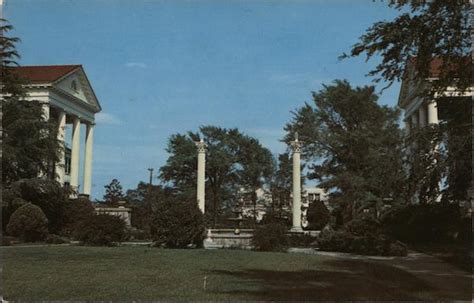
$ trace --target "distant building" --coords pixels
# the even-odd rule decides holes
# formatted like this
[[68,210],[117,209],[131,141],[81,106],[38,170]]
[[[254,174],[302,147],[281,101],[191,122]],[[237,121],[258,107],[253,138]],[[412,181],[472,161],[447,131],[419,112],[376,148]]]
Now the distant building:
[[[265,214],[269,212],[271,208],[272,200],[271,194],[262,189],[259,189],[256,191],[257,195],[257,204],[254,211],[254,207],[251,202],[246,199],[243,206],[243,216],[248,218],[253,217],[255,211],[256,213],[256,218],[257,222],[260,222]],[[309,206],[312,202],[317,201],[321,201],[330,209],[328,202],[328,196],[324,189],[316,187],[304,187],[302,192],[302,196],[303,204]],[[291,210],[291,205],[283,206],[283,210],[290,212]]]
[[[24,66],[12,68],[13,72],[23,81],[27,93],[26,100],[42,103],[43,114],[46,119],[54,119],[58,125],[58,137],[65,145],[65,151],[59,163],[52,163],[51,171],[45,174],[51,178],[55,177],[61,184],[68,185],[78,191],[80,187],[79,176],[81,124],[85,124],[84,160],[82,190],[83,194],[90,195],[92,182],[93,133],[95,122],[95,114],[101,111],[101,107],[90,83],[81,65],[52,65],[48,66]],[[72,124],[72,135],[70,146],[67,142],[65,129],[67,124]]]

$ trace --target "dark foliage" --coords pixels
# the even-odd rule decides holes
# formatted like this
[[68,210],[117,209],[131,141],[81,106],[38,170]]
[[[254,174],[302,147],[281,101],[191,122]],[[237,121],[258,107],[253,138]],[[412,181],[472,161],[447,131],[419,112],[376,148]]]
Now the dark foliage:
[[403,256],[407,254],[406,246],[400,242],[394,240],[389,236],[384,233],[381,223],[370,216],[360,216],[354,219],[338,230],[334,230],[329,228],[322,231],[318,238],[318,245],[321,250],[353,253],[365,255],[379,255],[386,256],[390,255],[397,256]]
[[288,245],[287,227],[280,223],[269,223],[258,227],[255,229],[252,240],[252,244],[255,250],[260,251],[285,251]]
[[95,246],[113,246],[122,241],[125,240],[126,232],[126,226],[124,221],[120,218],[116,216],[105,214],[98,214],[90,217],[82,222],[76,230],[75,237],[84,244]]
[[[57,233],[61,231],[62,227],[62,223],[65,206],[69,198],[70,191],[62,187],[59,183],[55,181],[37,178],[32,179],[26,179],[18,181],[12,184],[9,190],[8,197],[15,199],[15,198],[19,198],[36,205],[40,207],[48,219],[48,228],[51,233]],[[7,208],[14,200],[10,201],[6,201]]]
[[52,176],[51,169],[51,163],[56,163],[59,159],[62,149],[60,142],[57,138],[57,126],[55,121],[46,121],[40,103],[36,102],[22,101],[25,94],[22,84],[22,80],[17,77],[12,68],[18,65],[16,61],[20,56],[15,48],[18,38],[8,36],[8,32],[14,28],[4,19],[0,19],[0,43],[2,98],[1,106],[2,114],[1,118],[2,128],[2,185],[6,186],[23,178],[34,178],[40,174]]
[[112,206],[118,206],[119,202],[119,201],[124,200],[124,196],[121,184],[120,183],[117,179],[113,179],[110,184],[104,186],[106,190],[105,194],[103,198],[104,201],[107,205]]
[[427,243],[453,241],[459,233],[463,231],[463,223],[460,210],[458,204],[435,203],[433,204],[426,204],[410,205],[394,209],[386,213],[382,218],[384,227],[388,234],[403,242],[412,243]]
[[199,209],[195,201],[185,201],[170,198],[156,202],[156,209],[154,209],[152,222],[150,228],[151,236],[157,246],[163,246],[171,248],[186,248],[192,245],[201,246],[205,235],[204,216]]
[[323,202],[324,201],[318,200],[316,200],[311,203],[310,203],[309,207],[307,211],[307,217],[309,224],[308,228],[306,229],[313,230],[320,230],[329,223],[330,219],[330,215],[329,211]]
[[308,178],[320,180],[320,186],[331,193],[330,197],[331,203],[338,204],[348,209],[355,217],[366,201],[375,199],[380,200],[387,197],[394,197],[404,190],[405,173],[403,169],[403,145],[402,134],[398,124],[399,116],[399,110],[386,106],[382,106],[377,103],[378,97],[374,92],[374,87],[367,86],[354,88],[345,80],[337,80],[331,85],[324,85],[320,91],[313,93],[313,104],[306,104],[295,112],[292,120],[285,127],[286,132],[285,142],[290,143],[296,131],[305,143],[302,148],[302,155],[310,164]]
[[32,242],[44,240],[48,234],[48,229],[47,227],[48,221],[45,215],[42,210],[37,206],[29,203],[20,207],[13,213],[7,226],[7,230],[8,234],[18,237],[23,241],[28,242]]
[[70,243],[70,241],[68,238],[57,235],[51,234],[50,234],[46,237],[45,242],[48,244],[63,244]]
[[84,221],[88,220],[92,216],[94,216],[95,212],[94,208],[91,203],[87,198],[80,198],[78,199],[71,199],[66,201],[64,205],[64,209],[62,217],[62,224],[61,234],[65,235],[70,236],[74,235],[77,229],[82,223]]

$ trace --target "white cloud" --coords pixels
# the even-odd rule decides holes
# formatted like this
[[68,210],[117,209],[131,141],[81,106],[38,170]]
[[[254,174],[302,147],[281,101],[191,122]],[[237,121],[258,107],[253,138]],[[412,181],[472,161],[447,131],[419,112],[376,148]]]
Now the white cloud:
[[95,115],[95,119],[96,123],[100,124],[113,125],[118,125],[122,123],[122,121],[114,115],[106,113],[99,113]]
[[147,68],[147,65],[145,63],[141,62],[128,62],[124,65],[127,67],[132,68]]

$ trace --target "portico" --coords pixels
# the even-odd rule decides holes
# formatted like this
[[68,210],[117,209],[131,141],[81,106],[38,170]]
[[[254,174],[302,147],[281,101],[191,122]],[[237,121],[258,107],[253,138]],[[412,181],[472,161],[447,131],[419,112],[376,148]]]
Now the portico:
[[[60,160],[56,163],[52,163],[50,171],[41,174],[45,177],[54,178],[62,184],[70,186],[75,192],[87,195],[91,195],[92,179],[93,139],[95,120],[95,114],[101,111],[100,105],[85,73],[81,65],[57,65],[53,66],[27,66],[15,67],[14,72],[24,81],[27,92],[26,100],[42,103],[43,115],[46,120],[56,121],[58,129],[58,139],[64,147]],[[68,124],[71,128],[71,138],[67,138],[67,130]],[[81,169],[83,178],[81,183],[79,179]],[[85,132],[81,138],[81,127]],[[81,168],[81,157],[83,157],[83,164]],[[70,162],[68,159],[70,149]],[[80,142],[82,137],[84,141]]]

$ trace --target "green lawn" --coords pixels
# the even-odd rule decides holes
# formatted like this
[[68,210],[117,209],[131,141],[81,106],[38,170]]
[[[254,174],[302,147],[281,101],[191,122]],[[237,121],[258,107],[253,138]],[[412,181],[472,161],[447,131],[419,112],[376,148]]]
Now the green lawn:
[[[268,253],[234,250],[172,250],[136,247],[97,248],[87,247],[2,247],[4,296],[8,300],[129,300],[293,300],[420,300],[467,299],[463,295],[447,297],[413,274],[381,262],[344,259],[325,256],[298,254]],[[204,290],[204,278],[208,284]]]

